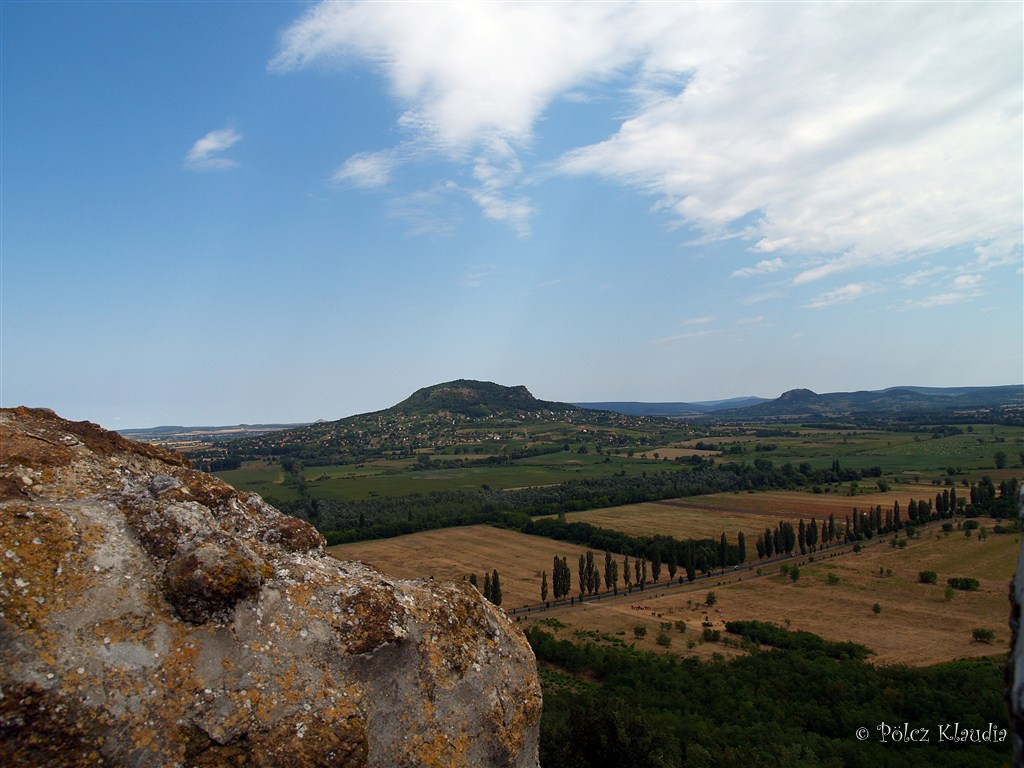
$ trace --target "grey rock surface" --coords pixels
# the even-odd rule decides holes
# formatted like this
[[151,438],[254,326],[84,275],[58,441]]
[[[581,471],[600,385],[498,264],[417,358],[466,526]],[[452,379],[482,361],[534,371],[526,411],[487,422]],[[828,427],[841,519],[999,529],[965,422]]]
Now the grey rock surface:
[[238,492],[217,479],[194,470],[177,454],[129,441],[86,422],[67,422],[48,411],[19,408],[0,410],[0,764],[7,766],[275,766],[536,766],[541,698],[534,656],[520,631],[470,585],[391,579],[360,563],[338,561],[326,554],[322,537],[304,522],[281,514],[257,496]]

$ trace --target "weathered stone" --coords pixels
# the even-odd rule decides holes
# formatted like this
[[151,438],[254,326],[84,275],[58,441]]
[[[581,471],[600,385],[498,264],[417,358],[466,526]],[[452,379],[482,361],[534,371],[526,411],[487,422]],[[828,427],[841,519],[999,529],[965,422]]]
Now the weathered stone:
[[75,765],[304,767],[316,766],[536,766],[540,692],[533,656],[519,630],[467,585],[389,579],[361,563],[341,562],[326,555],[323,538],[310,526],[193,469],[176,453],[133,443],[90,424],[66,422],[47,410],[0,410],[0,764],[15,766]]

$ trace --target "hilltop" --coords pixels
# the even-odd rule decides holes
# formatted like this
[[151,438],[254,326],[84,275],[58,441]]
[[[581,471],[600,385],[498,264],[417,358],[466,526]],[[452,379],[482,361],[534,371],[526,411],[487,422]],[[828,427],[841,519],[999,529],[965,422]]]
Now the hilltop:
[[232,456],[243,459],[273,456],[289,456],[321,463],[345,463],[377,457],[406,457],[422,450],[436,450],[513,439],[522,447],[540,442],[550,444],[575,439],[580,430],[614,427],[640,427],[651,423],[651,419],[604,411],[594,411],[569,404],[536,399],[525,386],[505,386],[490,382],[460,379],[419,389],[404,400],[384,410],[238,440],[229,449]]
[[534,397],[524,385],[504,386],[491,382],[461,379],[419,389],[405,400],[379,413],[385,414],[426,415],[434,414],[468,418],[507,417],[541,417],[555,413],[562,414],[581,410],[568,404],[540,400]]

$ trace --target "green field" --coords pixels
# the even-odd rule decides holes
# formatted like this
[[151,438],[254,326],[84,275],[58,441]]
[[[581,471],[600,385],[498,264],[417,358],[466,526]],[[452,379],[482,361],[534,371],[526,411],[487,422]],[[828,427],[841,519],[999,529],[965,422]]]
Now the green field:
[[[314,498],[333,500],[357,500],[380,496],[397,496],[434,491],[478,490],[485,486],[496,489],[507,489],[558,484],[575,479],[601,477],[623,472],[628,475],[679,469],[675,463],[647,459],[616,457],[607,462],[605,457],[594,453],[582,454],[567,452],[530,457],[500,465],[467,466],[448,469],[412,469],[413,461],[378,462],[352,465],[307,467],[302,471],[310,493]],[[217,476],[239,489],[285,501],[297,498],[296,490],[285,483],[285,474],[279,465],[253,462],[241,469],[218,472]]]
[[[381,496],[397,496],[436,491],[477,490],[481,488],[506,489],[557,484],[576,479],[602,477],[622,472],[631,475],[647,472],[677,470],[686,466],[667,459],[695,452],[693,446],[698,442],[689,435],[689,439],[636,449],[604,448],[601,454],[596,443],[571,442],[571,450],[523,458],[503,464],[471,464],[491,456],[528,447],[525,439],[495,445],[463,446],[457,455],[451,446],[435,453],[422,452],[413,457],[377,460],[354,464],[304,467],[303,473],[311,497],[329,500],[358,500]],[[716,446],[720,452],[698,452],[718,462],[751,463],[761,459],[776,465],[808,463],[815,469],[827,468],[836,459],[842,466],[856,471],[878,466],[888,478],[900,478],[912,473],[924,482],[948,477],[947,468],[957,471],[957,480],[987,472],[995,473],[995,453],[1003,451],[1008,467],[1019,467],[1024,443],[1024,428],[982,425],[957,435],[936,437],[929,431],[907,432],[790,428],[774,430],[774,435],[747,428],[718,428],[714,435],[698,441]],[[215,473],[234,487],[281,501],[295,500],[298,495],[277,463],[248,462],[243,468]],[[432,460],[464,459],[467,465],[455,468],[415,469],[420,457]]]

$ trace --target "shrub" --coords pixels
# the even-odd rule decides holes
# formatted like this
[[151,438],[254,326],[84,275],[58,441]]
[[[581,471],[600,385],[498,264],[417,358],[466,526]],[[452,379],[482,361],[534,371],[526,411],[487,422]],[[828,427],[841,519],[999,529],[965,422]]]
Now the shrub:
[[800,577],[800,571],[797,566],[793,566],[789,574],[792,581],[797,581]]
[[642,625],[637,625],[633,627],[633,632],[636,639],[641,639],[647,635],[647,628]]
[[673,623],[675,627],[680,633],[684,633],[686,630],[686,625],[685,621],[678,620]]
[[872,605],[872,610],[876,616],[880,613],[882,609],[880,605],[881,604],[876,603]]
[[954,588],[950,586],[946,586],[944,590],[944,596],[947,601],[951,601],[955,594]]
[[704,627],[702,634],[702,639],[706,642],[717,642],[721,639],[721,634],[720,630],[712,629],[708,627]]
[[705,601],[705,605],[709,607],[715,605],[717,602],[717,598],[716,594],[712,591],[707,593]]
[[965,591],[972,591],[976,590],[980,587],[980,583],[977,579],[966,577],[958,577],[954,578],[949,578],[947,581],[948,585],[954,589]]
[[840,578],[837,574],[833,573],[829,573],[827,576],[827,584],[831,585],[835,585],[840,582]]
[[994,631],[990,629],[980,628],[974,628],[972,631],[972,637],[975,642],[990,643],[994,640]]
[[930,570],[925,571],[920,571],[918,575],[918,582],[924,584],[937,584],[937,572]]
[[656,642],[659,646],[668,647],[671,645],[672,639],[667,633],[663,632],[656,637]]

